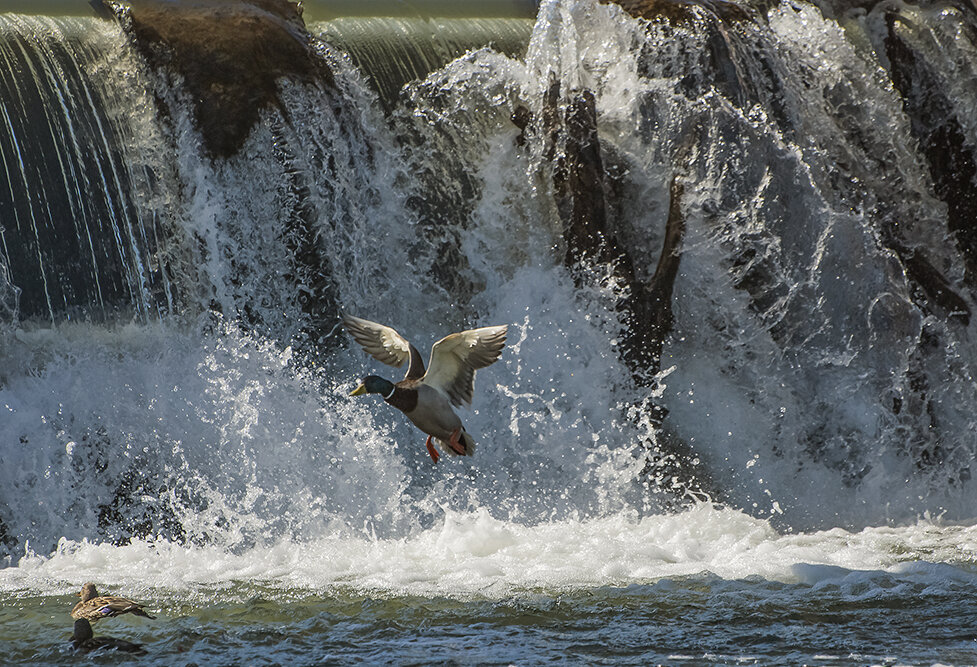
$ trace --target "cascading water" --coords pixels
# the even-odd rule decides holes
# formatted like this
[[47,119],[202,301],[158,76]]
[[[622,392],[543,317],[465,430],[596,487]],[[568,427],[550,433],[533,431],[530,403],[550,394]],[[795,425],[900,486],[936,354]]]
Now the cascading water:
[[0,65],[3,132],[0,147],[5,177],[0,193],[2,210],[2,255],[12,282],[23,295],[23,317],[44,319],[50,324],[74,317],[97,321],[132,316],[145,321],[173,308],[169,279],[159,251],[165,215],[155,207],[157,176],[141,151],[155,131],[156,122],[144,92],[127,85],[127,62],[119,62],[117,30],[89,20],[7,16],[0,17]]
[[494,50],[513,57],[521,57],[532,28],[532,21],[525,19],[421,19],[382,17],[365,18],[341,18],[312,24],[309,29],[324,41],[347,54],[360,71],[366,73],[379,95],[381,104],[388,110],[394,106],[404,84],[422,78],[467,52],[473,43],[491,45]]
[[[976,498],[970,471],[977,448],[974,417],[973,246],[967,221],[977,211],[966,186],[977,154],[977,11],[947,3],[929,7],[878,3],[858,10],[823,3],[599,3],[590,0],[543,2],[525,49],[518,48],[518,20],[472,21],[471,51],[461,36],[438,36],[428,51],[414,22],[385,19],[310,24],[310,49],[329,77],[278,77],[274,104],[263,107],[241,146],[224,156],[210,147],[188,76],[147,58],[130,14],[118,7],[118,21],[0,16],[0,591],[63,595],[84,577],[150,591],[187,592],[201,606],[219,593],[239,601],[289,591],[375,591],[398,598],[497,600],[524,591],[602,589],[710,573],[726,581],[762,576],[775,597],[777,586],[843,581],[841,598],[891,594],[888,576],[919,592],[938,578],[942,563],[972,562],[972,528],[940,529],[920,518],[971,521]],[[450,330],[509,323],[509,342],[499,362],[477,374],[474,409],[462,415],[478,444],[477,456],[429,464],[422,437],[397,411],[347,394],[362,375],[379,371],[339,328],[340,310],[395,326],[422,350]],[[951,598],[974,577],[965,566],[939,594]],[[682,597],[701,584],[722,597],[726,584],[702,579],[680,587]],[[405,43],[387,43],[390,25],[412,24]],[[934,561],[933,569],[910,567],[901,553]],[[379,44],[355,32],[383,25]],[[398,68],[376,54],[406,53]]]

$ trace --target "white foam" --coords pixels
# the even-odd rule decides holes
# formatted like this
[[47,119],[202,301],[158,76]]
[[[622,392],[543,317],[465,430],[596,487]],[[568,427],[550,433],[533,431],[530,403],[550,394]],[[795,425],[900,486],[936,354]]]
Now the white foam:
[[[931,374],[931,405],[906,406],[897,420],[887,391],[913,393],[906,362],[920,352],[915,308],[866,216],[818,185],[821,152],[793,143],[763,110],[741,110],[715,90],[688,97],[684,72],[702,75],[703,34],[642,23],[597,2],[544,2],[525,63],[484,50],[467,54],[404,93],[414,108],[385,120],[369,106],[374,99],[338,69],[338,92],[282,84],[292,126],[270,113],[234,163],[218,169],[201,157],[188,108],[175,119],[174,214],[192,273],[180,277],[206,310],[214,299],[230,320],[248,304],[261,316],[251,331],[224,320],[103,329],[66,323],[55,330],[0,333],[0,432],[5,448],[0,480],[4,527],[12,540],[46,554],[64,537],[54,556],[31,556],[3,573],[10,586],[72,586],[87,578],[177,589],[265,578],[307,588],[338,586],[466,594],[536,587],[615,585],[708,571],[725,578],[753,576],[815,584],[865,570],[889,571],[901,560],[888,552],[910,547],[920,560],[963,563],[972,535],[941,527],[929,545],[925,525],[779,536],[761,517],[777,517],[777,529],[906,522],[926,510],[972,518],[974,485],[964,481],[972,461],[973,393],[967,343],[948,334],[946,350],[916,362]],[[674,297],[676,331],[666,343],[664,366],[672,369],[661,396],[671,433],[704,462],[705,480],[746,513],[701,507],[676,515],[660,515],[659,496],[676,497],[644,473],[649,452],[660,455],[650,417],[636,408],[653,393],[633,386],[618,353],[620,287],[596,271],[578,286],[564,267],[545,143],[529,129],[524,150],[509,115],[516,103],[541,112],[552,74],[564,85],[593,87],[607,163],[623,171],[625,231],[639,259],[654,263],[660,250],[676,145],[692,117],[702,120],[705,146],[691,169],[703,179],[687,185],[688,231]],[[429,466],[416,428],[373,396],[355,401],[346,395],[354,379],[379,367],[354,346],[327,351],[326,368],[308,369],[291,353],[290,338],[303,323],[299,287],[285,279],[292,256],[280,230],[290,222],[288,168],[303,174],[339,307],[397,327],[421,349],[457,327],[510,323],[510,342],[500,361],[478,373],[474,408],[461,414],[479,445],[477,457]],[[854,70],[858,90],[869,89],[873,114],[900,113],[892,91],[848,44],[839,28],[811,10],[780,9],[757,41],[789,82],[792,66],[813,77],[823,53],[842,59],[825,70],[832,85]],[[729,272],[731,246],[771,254],[769,288],[787,287],[779,308],[760,316]],[[929,409],[946,412],[945,465],[923,470],[908,438],[912,406],[924,427]],[[828,152],[846,140],[823,107],[794,106],[797,127],[817,127]],[[145,511],[157,540],[119,548],[85,541],[118,538]],[[868,122],[869,140],[910,145],[901,121],[894,136]],[[407,202],[436,195],[445,199],[426,222]],[[859,290],[834,280],[846,266],[859,268]],[[445,288],[433,265],[460,282]],[[256,173],[274,186],[252,192]],[[194,548],[166,541],[181,534]]]
[[974,585],[977,579],[974,569],[976,527],[942,527],[926,521],[902,528],[872,528],[853,533],[838,529],[799,535],[780,535],[767,523],[738,512],[703,504],[678,514],[637,518],[624,512],[599,519],[546,522],[530,526],[494,518],[485,510],[468,513],[447,512],[437,525],[402,539],[372,539],[361,536],[330,536],[301,541],[287,541],[234,554],[216,547],[186,547],[166,542],[138,542],[122,547],[64,540],[51,555],[26,554],[15,566],[0,570],[0,591],[9,592],[29,590],[45,594],[65,594],[89,580],[122,589],[193,598],[249,596],[249,585],[266,586],[283,592],[312,594],[341,590],[371,594],[501,598],[522,592],[544,591],[550,593],[605,586],[625,586],[707,574],[726,580],[753,578],[834,590],[849,597],[873,597],[907,585],[931,592]]

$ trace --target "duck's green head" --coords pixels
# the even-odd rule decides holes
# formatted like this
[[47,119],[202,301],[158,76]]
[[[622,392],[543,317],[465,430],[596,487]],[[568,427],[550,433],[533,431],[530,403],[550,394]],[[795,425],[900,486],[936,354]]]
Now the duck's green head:
[[372,394],[382,394],[385,398],[390,396],[394,389],[394,383],[375,375],[371,375],[364,378],[360,384],[351,392],[351,395],[357,396],[369,393]]

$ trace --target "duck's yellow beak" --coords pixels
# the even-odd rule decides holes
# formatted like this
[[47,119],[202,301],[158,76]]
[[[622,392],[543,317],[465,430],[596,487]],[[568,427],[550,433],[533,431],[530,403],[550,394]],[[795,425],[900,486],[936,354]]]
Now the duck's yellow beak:
[[351,392],[350,396],[358,396],[367,393],[367,388],[366,390],[365,384],[361,383]]

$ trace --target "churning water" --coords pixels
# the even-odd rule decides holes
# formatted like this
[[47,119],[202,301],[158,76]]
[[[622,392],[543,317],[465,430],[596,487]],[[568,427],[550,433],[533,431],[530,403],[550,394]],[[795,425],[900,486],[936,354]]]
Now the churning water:
[[[377,29],[373,19],[308,25],[335,83],[279,80],[278,106],[264,111],[243,147],[229,158],[208,157],[179,77],[153,70],[132,43],[125,21],[0,15],[0,546],[0,638],[11,663],[69,663],[70,597],[87,580],[147,603],[158,620],[104,620],[95,631],[143,643],[151,664],[852,664],[977,664],[977,495],[971,473],[977,446],[976,324],[971,323],[977,250],[967,231],[977,134],[977,14],[970,5],[880,3],[849,12],[805,3],[697,3],[673,21],[635,19],[615,5],[544,1],[535,22],[500,21],[501,48],[420,54],[416,34],[395,47],[371,42],[356,54],[357,32]],[[474,405],[462,418],[479,445],[476,456],[430,463],[420,433],[388,405],[347,395],[361,376],[381,370],[337,326],[340,311],[391,324],[423,349],[451,330],[508,322],[510,339],[499,362],[478,373]],[[677,271],[668,291],[669,324],[650,363],[640,366],[628,355],[642,310],[633,304],[655,284],[669,219],[682,222]],[[594,192],[568,155],[596,136],[600,228],[613,257],[579,243]]]

